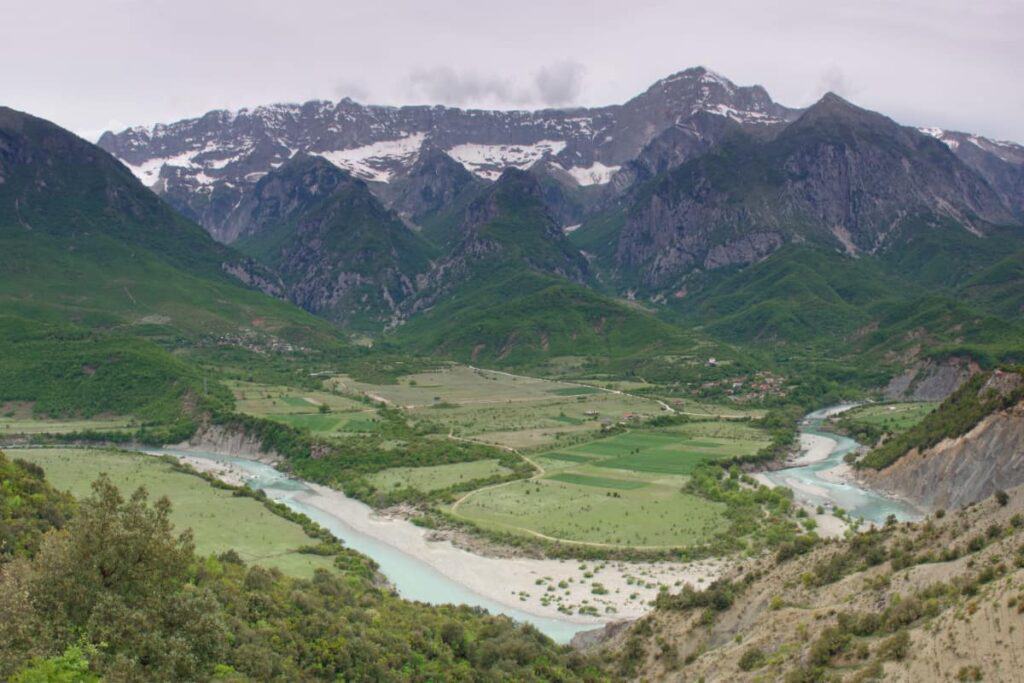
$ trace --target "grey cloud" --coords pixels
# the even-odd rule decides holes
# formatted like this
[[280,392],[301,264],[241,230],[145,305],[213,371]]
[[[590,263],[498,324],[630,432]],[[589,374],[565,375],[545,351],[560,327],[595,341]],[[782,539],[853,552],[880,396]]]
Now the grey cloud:
[[411,90],[428,102],[455,105],[498,106],[561,106],[572,103],[578,98],[582,90],[584,67],[576,62],[566,61],[543,66],[535,72],[525,85],[509,77],[458,70],[448,67],[440,67],[413,70],[408,77]]
[[541,103],[551,106],[559,106],[574,103],[581,94],[583,78],[585,71],[583,65],[576,62],[562,62],[541,68],[534,79]]
[[833,64],[828,67],[820,74],[815,94],[819,96],[827,92],[832,92],[849,99],[855,96],[859,90],[851,81],[844,70]]
[[360,102],[367,102],[370,97],[370,93],[369,89],[359,82],[343,80],[337,83],[334,89],[334,94],[338,99],[348,97]]

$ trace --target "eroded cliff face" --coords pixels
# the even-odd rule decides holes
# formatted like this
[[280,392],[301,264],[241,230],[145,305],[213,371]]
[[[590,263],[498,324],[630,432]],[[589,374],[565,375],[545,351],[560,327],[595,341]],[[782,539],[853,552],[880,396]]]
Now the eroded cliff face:
[[879,471],[863,471],[860,476],[871,486],[908,499],[925,509],[953,509],[985,499],[998,490],[1006,490],[1024,483],[1024,401],[1020,401],[1010,408],[990,414],[966,434],[954,439],[946,439],[932,447],[921,451],[913,449],[889,467]]
[[901,374],[891,379],[884,391],[887,400],[932,401],[941,401],[958,389],[962,384],[980,371],[980,365],[969,359],[953,357],[940,362],[928,360],[914,365]]
[[187,441],[174,445],[175,449],[204,451],[262,462],[268,464],[275,464],[280,462],[284,459],[276,451],[264,449],[260,439],[241,430],[227,428],[215,425],[209,425],[199,430]]

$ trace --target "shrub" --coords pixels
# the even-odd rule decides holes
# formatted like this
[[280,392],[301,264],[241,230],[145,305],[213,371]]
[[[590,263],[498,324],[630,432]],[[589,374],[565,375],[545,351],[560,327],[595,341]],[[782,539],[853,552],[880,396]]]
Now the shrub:
[[739,660],[738,665],[741,670],[746,671],[751,671],[764,665],[765,657],[763,651],[758,648],[750,647],[744,651]]

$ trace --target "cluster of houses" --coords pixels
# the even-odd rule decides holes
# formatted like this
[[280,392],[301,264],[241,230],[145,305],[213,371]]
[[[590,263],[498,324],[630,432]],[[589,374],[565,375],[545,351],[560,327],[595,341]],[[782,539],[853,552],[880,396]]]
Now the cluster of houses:
[[768,371],[761,371],[751,376],[739,376],[701,383],[701,389],[705,392],[721,392],[732,401],[742,403],[759,401],[769,398],[781,398],[786,396],[785,378]]

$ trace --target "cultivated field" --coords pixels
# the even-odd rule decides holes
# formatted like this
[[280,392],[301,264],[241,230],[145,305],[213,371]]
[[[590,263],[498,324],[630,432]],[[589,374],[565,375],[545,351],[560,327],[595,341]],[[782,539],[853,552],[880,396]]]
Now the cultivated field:
[[510,470],[498,464],[496,459],[476,461],[435,466],[392,468],[381,471],[369,476],[369,481],[379,490],[385,491],[395,488],[411,488],[424,492],[444,489],[458,484],[487,478],[498,475],[508,474]]
[[299,526],[272,513],[259,502],[251,498],[233,496],[230,491],[215,488],[199,477],[176,471],[168,464],[153,456],[95,449],[6,449],[9,457],[24,459],[42,466],[48,479],[54,486],[80,498],[89,495],[91,482],[105,472],[126,497],[141,485],[147,489],[152,500],[166,495],[173,504],[172,520],[178,530],[191,528],[194,533],[197,551],[201,555],[218,553],[234,548],[245,561],[277,568],[293,576],[309,578],[317,567],[332,568],[331,559],[297,552],[298,547],[315,544]]
[[451,366],[440,370],[403,377],[394,385],[378,385],[362,383],[340,375],[328,381],[328,385],[342,393],[365,396],[401,407],[412,416],[437,422],[447,429],[452,435],[512,448],[525,449],[541,448],[593,438],[601,429],[603,423],[622,421],[632,415],[643,419],[665,411],[656,401],[612,392],[599,388],[518,376],[461,366]]
[[90,430],[103,431],[128,429],[137,426],[133,418],[123,417],[101,417],[85,419],[70,418],[66,419],[45,419],[32,416],[32,403],[22,402],[7,402],[0,405],[0,438],[8,436],[40,434],[60,434]]
[[914,426],[922,420],[926,415],[934,410],[938,403],[934,402],[910,402],[901,403],[860,406],[840,415],[840,417],[855,422],[862,423],[897,432],[906,430]]
[[327,391],[297,389],[292,387],[233,381],[225,383],[235,396],[237,410],[242,413],[262,417],[307,430],[320,436],[342,436],[346,434],[373,431],[377,421],[376,410],[365,403]]
[[466,496],[453,506],[452,512],[481,526],[530,535],[595,544],[628,547],[657,547],[686,546],[704,542],[727,527],[723,506],[681,491],[693,469],[700,463],[755,453],[769,443],[764,433],[744,424],[719,421],[687,424],[664,430],[639,430],[530,456],[545,472],[537,479],[482,489]]

